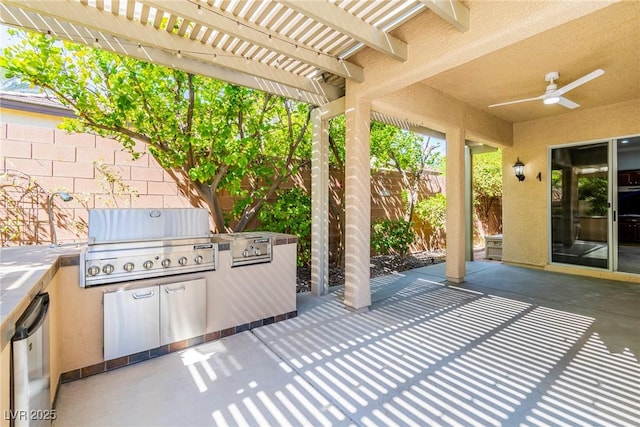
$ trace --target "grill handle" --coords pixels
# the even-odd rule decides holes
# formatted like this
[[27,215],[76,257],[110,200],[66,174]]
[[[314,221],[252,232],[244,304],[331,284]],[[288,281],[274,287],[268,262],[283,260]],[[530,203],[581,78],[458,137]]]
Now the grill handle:
[[182,285],[181,286],[177,288],[171,289],[167,287],[166,286],[165,290],[167,294],[174,293],[178,292],[185,291],[185,287],[186,286]]
[[136,293],[132,294],[132,297],[137,300],[140,299],[144,299],[153,297],[155,295],[155,291],[152,290],[147,293],[143,294],[138,294]]

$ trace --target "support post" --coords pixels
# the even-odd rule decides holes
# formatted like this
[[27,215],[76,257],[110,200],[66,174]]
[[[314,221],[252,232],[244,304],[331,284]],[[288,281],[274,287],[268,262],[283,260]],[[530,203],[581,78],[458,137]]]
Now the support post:
[[465,150],[464,154],[465,158],[465,200],[466,204],[465,211],[466,236],[465,241],[465,261],[474,261],[473,244],[474,229],[473,212],[473,156],[470,148],[465,142]]
[[345,285],[344,303],[349,308],[355,310],[367,309],[371,305],[370,284],[370,224],[371,220],[370,157],[370,142],[369,137],[370,115],[370,103],[358,98],[353,92],[348,90],[346,98],[345,189]]
[[328,132],[327,120],[322,120],[322,113],[320,108],[313,108],[312,113],[312,123],[313,127],[311,165],[311,206],[312,222],[311,245],[311,291],[313,295],[318,296],[325,295],[328,291],[328,212],[329,165]]
[[312,207],[311,264],[311,294],[318,296],[327,294],[329,287],[328,275],[329,269],[329,119],[345,113],[345,101],[344,97],[312,110],[312,120],[313,132],[312,136],[311,187]]
[[467,198],[465,189],[466,185],[466,168],[460,166],[465,164],[465,154],[466,150],[464,133],[461,128],[448,129],[446,136],[446,205],[446,274],[447,280],[456,283],[463,283],[466,272],[465,259]]

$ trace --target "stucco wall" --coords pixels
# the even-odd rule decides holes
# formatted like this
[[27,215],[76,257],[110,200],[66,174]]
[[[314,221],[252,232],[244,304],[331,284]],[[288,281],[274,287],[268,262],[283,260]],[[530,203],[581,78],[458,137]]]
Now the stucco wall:
[[[593,141],[640,134],[640,99],[594,109],[573,111],[554,117],[533,121],[514,124],[514,141],[512,147],[505,147],[503,153],[503,254],[503,261],[517,263],[543,267],[549,263],[548,254],[549,237],[548,224],[549,208],[548,185],[548,147],[565,144]],[[519,183],[512,171],[512,166],[518,157],[525,165],[525,181]],[[538,172],[542,172],[542,182],[534,179]]]
[[462,128],[464,132],[464,138],[477,142],[491,144],[497,146],[510,145],[513,137],[511,123],[499,119],[485,112],[467,105],[427,86],[422,84],[416,84],[387,96],[376,99],[372,103],[372,110],[394,117],[401,117],[411,122],[446,134],[451,129]]

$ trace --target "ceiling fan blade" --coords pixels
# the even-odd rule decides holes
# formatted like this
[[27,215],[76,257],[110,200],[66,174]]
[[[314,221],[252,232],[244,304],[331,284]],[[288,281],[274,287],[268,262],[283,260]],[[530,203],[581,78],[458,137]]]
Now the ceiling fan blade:
[[600,76],[604,74],[604,70],[600,69],[596,69],[596,70],[556,90],[554,94],[560,96],[567,92]]
[[580,105],[564,97],[560,97],[558,103],[558,104],[570,109],[574,109],[579,107]]
[[544,95],[543,95],[536,97],[517,100],[494,104],[488,106],[489,108],[501,106],[514,104],[532,101],[538,100],[542,99]]

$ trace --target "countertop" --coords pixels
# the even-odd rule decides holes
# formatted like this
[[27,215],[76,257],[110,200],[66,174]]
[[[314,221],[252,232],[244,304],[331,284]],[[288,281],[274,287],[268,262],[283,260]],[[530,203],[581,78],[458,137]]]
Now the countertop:
[[36,295],[41,292],[52,279],[61,266],[78,265],[80,251],[83,246],[74,244],[67,246],[50,247],[46,245],[38,245],[11,247],[0,249],[0,351],[10,342],[14,333],[15,323]]
[[[0,352],[9,343],[14,332],[16,322],[37,294],[41,292],[52,279],[60,267],[79,265],[79,254],[86,244],[72,244],[53,247],[46,245],[35,245],[0,248]],[[273,245],[279,245],[297,242],[297,237],[292,235],[277,233],[259,232],[273,237]],[[212,234],[212,241],[218,243],[218,251],[229,250],[228,243],[225,243],[225,234]]]

